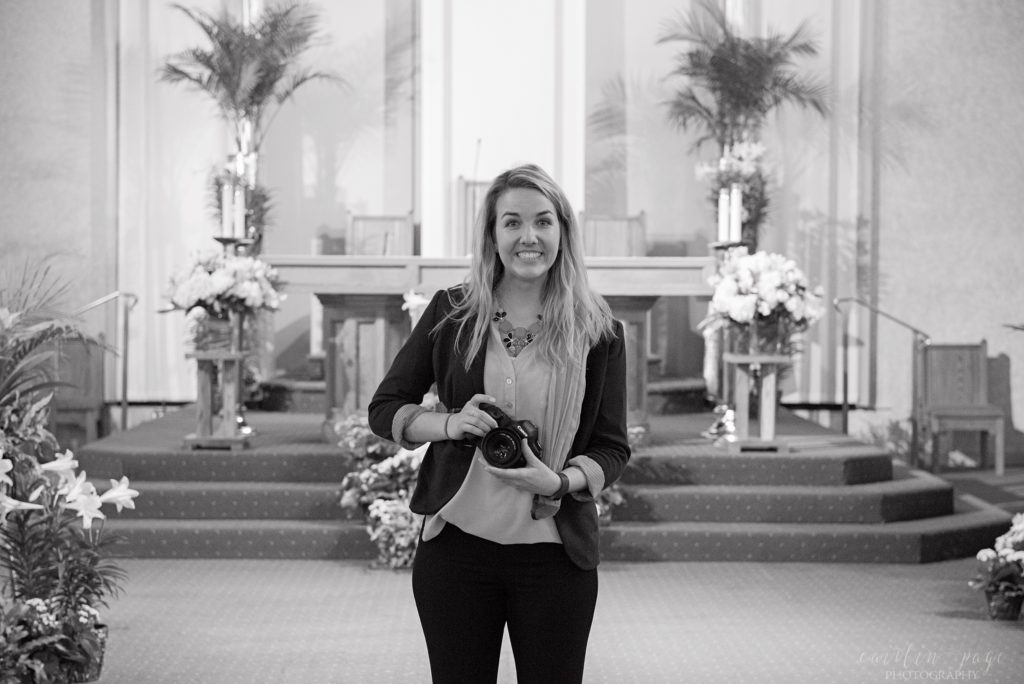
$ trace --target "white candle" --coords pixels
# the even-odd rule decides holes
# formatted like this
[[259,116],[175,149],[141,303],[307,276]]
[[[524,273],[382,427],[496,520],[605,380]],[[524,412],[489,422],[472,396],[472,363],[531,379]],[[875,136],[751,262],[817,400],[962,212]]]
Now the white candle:
[[742,190],[740,184],[734,183],[731,189],[730,200],[730,210],[729,239],[733,242],[739,242],[742,238],[742,216],[743,212],[742,201]]
[[228,238],[233,236],[232,219],[233,221],[232,196],[232,185],[226,181],[222,183],[221,192],[221,197],[220,236]]
[[249,152],[252,140],[252,122],[246,117],[242,119],[240,135],[240,151],[242,155],[247,155]]
[[236,186],[234,189],[234,218],[233,227],[234,225],[233,237],[243,240],[246,236],[246,226],[245,222],[246,208],[245,196],[243,188]]
[[718,210],[718,222],[717,241],[721,242],[725,242],[729,241],[730,220],[729,193],[728,189],[722,188],[719,193]]

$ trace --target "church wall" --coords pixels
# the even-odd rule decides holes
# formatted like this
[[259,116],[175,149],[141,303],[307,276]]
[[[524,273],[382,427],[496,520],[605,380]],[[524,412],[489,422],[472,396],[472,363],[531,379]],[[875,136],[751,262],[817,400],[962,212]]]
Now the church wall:
[[[1024,269],[1024,240],[1021,235],[1019,190],[1024,186],[1024,143],[1017,133],[1024,125],[1024,4],[1011,0],[971,3],[955,0],[906,0],[896,3],[877,3],[886,35],[878,46],[886,120],[881,140],[884,153],[878,164],[880,194],[878,223],[879,307],[929,333],[935,343],[975,342],[987,339],[991,370],[990,395],[1013,416],[1007,436],[1008,463],[1024,464],[1024,333],[1007,329],[1003,324],[1024,322],[1019,279]],[[907,415],[910,402],[909,334],[886,324],[878,329],[878,407],[899,418]]]
[[[91,59],[95,32],[103,29],[93,25],[90,3],[70,3],[59,0],[42,0],[30,3],[0,2],[0,81],[4,93],[0,106],[0,266],[5,283],[18,280],[11,268],[49,258],[55,272],[75,286],[62,304],[71,311],[113,289],[114,255],[111,251],[111,235],[102,204],[103,168],[93,168],[94,147],[103,146],[103,76],[94,72]],[[104,319],[89,316],[91,332],[104,332]]]

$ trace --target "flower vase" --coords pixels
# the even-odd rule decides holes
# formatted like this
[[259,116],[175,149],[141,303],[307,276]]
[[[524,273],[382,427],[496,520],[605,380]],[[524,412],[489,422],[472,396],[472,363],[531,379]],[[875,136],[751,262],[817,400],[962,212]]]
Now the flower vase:
[[108,633],[108,627],[104,624],[95,624],[92,629],[92,636],[95,641],[95,651],[87,662],[69,669],[66,675],[68,684],[84,684],[98,681],[101,675]]
[[231,351],[234,343],[234,322],[228,317],[207,316],[197,327],[194,340],[194,346],[197,351]]
[[1004,592],[985,590],[986,601],[989,618],[993,620],[999,620],[1014,621],[1018,620],[1024,603],[1024,594],[1014,594],[1008,595]]

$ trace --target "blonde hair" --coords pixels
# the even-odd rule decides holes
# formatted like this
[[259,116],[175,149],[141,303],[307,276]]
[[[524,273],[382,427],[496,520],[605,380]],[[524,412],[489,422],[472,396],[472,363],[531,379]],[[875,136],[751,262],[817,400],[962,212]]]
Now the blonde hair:
[[568,360],[578,363],[584,362],[577,352],[583,344],[583,354],[599,341],[613,335],[613,316],[605,300],[590,287],[585,266],[578,223],[565,193],[545,171],[532,163],[507,170],[495,178],[487,193],[475,225],[471,270],[464,283],[464,296],[434,329],[438,330],[449,318],[458,324],[455,347],[457,353],[464,349],[464,364],[467,371],[476,356],[485,345],[491,320],[497,308],[496,289],[504,274],[504,266],[499,257],[496,242],[497,202],[504,193],[513,188],[531,189],[541,192],[554,206],[560,230],[560,242],[558,252],[545,280],[542,296],[543,331],[534,342],[545,361],[557,366]]

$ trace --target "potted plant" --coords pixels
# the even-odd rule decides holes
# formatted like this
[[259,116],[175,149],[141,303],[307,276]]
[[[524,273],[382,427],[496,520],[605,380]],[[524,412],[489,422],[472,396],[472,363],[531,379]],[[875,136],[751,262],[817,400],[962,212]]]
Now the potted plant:
[[226,11],[218,17],[179,5],[173,6],[186,15],[202,30],[209,42],[208,46],[192,48],[168,57],[160,72],[162,81],[190,86],[212,99],[233,133],[234,149],[223,172],[216,174],[213,183],[217,213],[223,222],[225,209],[225,187],[244,194],[244,235],[235,235],[253,240],[247,251],[251,254],[259,254],[268,211],[269,192],[257,183],[259,153],[269,127],[282,105],[291,99],[299,88],[314,80],[341,82],[339,77],[331,73],[302,66],[301,61],[316,37],[317,17],[308,6],[295,3],[265,9],[252,23],[235,19]]
[[[818,55],[817,43],[809,37],[805,22],[789,35],[771,33],[764,37],[744,37],[738,34],[717,2],[713,0],[699,0],[689,12],[664,23],[658,43],[682,43],[689,47],[676,55],[676,66],[668,76],[683,78],[683,83],[666,103],[669,119],[684,131],[694,129],[699,133],[694,149],[711,140],[718,144],[719,158],[739,157],[736,145],[759,142],[761,130],[769,113],[785,103],[812,109],[823,116],[828,113],[825,86],[814,78],[797,72],[795,58]],[[758,228],[767,208],[767,173],[758,159],[755,170],[743,183],[744,201],[743,241],[756,252]],[[717,207],[720,187],[713,187],[712,202]]]
[[137,491],[130,489],[127,477],[112,484],[101,496],[84,472],[75,473],[78,464],[70,450],[60,454],[56,439],[48,429],[52,389],[59,384],[53,378],[55,340],[82,337],[75,324],[53,312],[51,307],[67,288],[51,280],[47,268],[31,272],[26,268],[21,285],[13,288],[0,287],[0,570],[6,574],[0,601],[0,661],[3,675],[21,677],[18,681],[79,682],[95,680],[101,667],[107,629],[99,620],[98,609],[119,592],[125,575],[110,553],[116,539],[103,533],[101,507],[106,503],[133,508]]
[[994,620],[1017,620],[1024,604],[1024,513],[1018,513],[1013,518],[1010,530],[996,540],[993,548],[982,549],[978,553],[979,568],[976,576],[969,581],[970,588],[985,592],[987,609],[990,618]]

